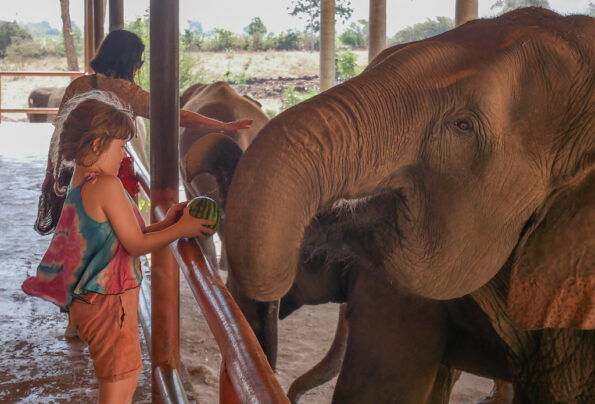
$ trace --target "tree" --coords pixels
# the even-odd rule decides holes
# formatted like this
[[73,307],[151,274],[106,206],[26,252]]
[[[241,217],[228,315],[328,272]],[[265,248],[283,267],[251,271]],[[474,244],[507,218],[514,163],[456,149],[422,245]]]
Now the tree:
[[253,49],[256,50],[260,49],[260,45],[261,37],[267,33],[267,30],[265,26],[260,17],[253,18],[248,26],[244,28],[245,32],[252,37]]
[[69,11],[69,0],[60,0],[61,12],[61,16],[63,24],[62,30],[64,38],[65,50],[67,61],[67,65],[69,70],[75,71],[79,71],[77,56],[74,41],[70,16]]
[[6,49],[16,40],[28,40],[32,39],[31,35],[25,30],[16,23],[17,22],[0,21],[0,57],[4,57]]
[[408,27],[398,32],[387,41],[391,44],[398,44],[416,41],[428,38],[437,35],[453,28],[454,28],[454,22],[451,18],[438,16],[440,17],[436,17],[436,21],[428,18],[426,22],[416,24]]
[[[306,18],[307,24],[306,29],[314,33],[320,32],[320,0],[292,0],[291,6],[287,9],[290,15],[300,18]],[[342,22],[346,22],[351,16],[353,12],[353,8],[351,8],[351,0],[336,0],[335,11],[336,9],[336,15],[340,18]]]
[[29,32],[33,37],[41,37],[41,38],[50,36],[52,37],[60,35],[60,31],[50,26],[50,25],[46,20],[41,22],[33,23],[27,23],[23,24],[23,28]]
[[359,19],[356,23],[352,22],[346,30],[339,36],[339,40],[345,45],[355,48],[365,48],[367,44],[369,32],[369,28],[368,21],[364,19]]
[[[306,30],[309,30],[313,34],[320,32],[320,24],[321,0],[292,0],[291,6],[287,8],[290,15],[295,16],[301,19],[305,18],[307,23]],[[335,12],[342,22],[346,22],[351,16],[353,12],[353,8],[351,8],[351,0],[336,0],[335,8]],[[311,40],[311,48],[313,48],[313,37]]]
[[203,34],[203,28],[200,22],[199,21],[187,20],[188,26],[188,30],[193,34],[199,36]]
[[550,8],[549,1],[547,0],[497,0],[491,7],[492,10],[496,9],[497,11],[499,8],[501,13],[505,13],[519,8],[528,7],[537,7]]

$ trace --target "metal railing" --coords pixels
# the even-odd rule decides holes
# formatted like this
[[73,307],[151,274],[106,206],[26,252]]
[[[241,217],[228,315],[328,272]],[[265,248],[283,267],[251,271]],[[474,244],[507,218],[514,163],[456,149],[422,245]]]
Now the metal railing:
[[[222,355],[220,378],[220,402],[223,403],[288,404],[289,400],[273,372],[250,326],[214,267],[204,255],[200,247],[194,240],[180,239],[170,245],[174,255],[207,322],[216,340]],[[179,397],[180,391],[183,392],[179,376],[175,370],[171,376],[163,375],[160,368],[155,377],[162,397]],[[129,152],[134,158],[140,185],[146,193],[150,194],[150,183],[148,171],[143,167],[135,153],[129,147]],[[141,306],[138,313],[143,317],[142,312],[149,313],[147,295],[141,290]],[[158,206],[154,211],[158,219],[163,220],[166,212]],[[143,329],[150,329],[150,325],[143,324]]]
[[58,108],[2,108],[2,76],[28,76],[35,77],[39,76],[62,77],[76,77],[85,75],[85,72],[77,71],[0,71],[0,124],[2,117],[2,113],[17,113],[40,114],[55,114],[58,112]]

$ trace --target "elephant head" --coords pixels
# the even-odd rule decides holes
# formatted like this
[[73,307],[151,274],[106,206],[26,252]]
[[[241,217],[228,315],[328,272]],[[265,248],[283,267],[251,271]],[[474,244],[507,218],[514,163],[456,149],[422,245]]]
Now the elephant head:
[[229,184],[231,176],[239,158],[269,119],[261,109],[261,104],[247,96],[240,96],[231,86],[224,82],[217,82],[212,84],[196,84],[187,89],[180,98],[180,104],[184,109],[196,112],[206,116],[226,122],[242,119],[253,119],[253,123],[250,128],[235,133],[223,135],[199,129],[181,129],[180,136],[180,166],[185,187],[188,197],[192,197],[206,194],[214,199],[222,207],[225,203],[223,193],[227,192],[227,187],[221,188],[225,184]]
[[[427,40],[386,49],[358,76],[288,110],[271,120],[242,157],[232,181],[227,202],[227,229],[225,237],[231,270],[241,289],[254,300],[271,301],[284,296],[293,285],[304,232],[314,215],[341,199],[350,199],[362,209],[373,209],[377,201],[394,201],[384,208],[384,222],[369,223],[366,241],[377,271],[406,291],[433,299],[451,299],[475,292],[510,262],[514,267],[511,290],[518,279],[522,297],[535,297],[542,309],[570,294],[575,297],[563,309],[575,313],[582,304],[593,308],[595,232],[593,187],[594,149],[594,42],[594,19],[580,15],[563,17],[543,9],[522,9],[491,20],[477,20]],[[593,312],[581,316],[561,315],[549,323],[545,314],[525,327],[551,326],[595,327]],[[523,276],[529,267],[537,277]]]

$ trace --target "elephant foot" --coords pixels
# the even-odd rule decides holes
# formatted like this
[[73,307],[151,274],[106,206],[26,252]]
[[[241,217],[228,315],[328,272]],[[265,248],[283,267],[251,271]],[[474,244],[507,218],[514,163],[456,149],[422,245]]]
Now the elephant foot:
[[489,395],[482,398],[476,404],[510,404],[513,402],[514,394],[513,387],[511,383],[500,380],[494,380],[494,385],[492,390]]

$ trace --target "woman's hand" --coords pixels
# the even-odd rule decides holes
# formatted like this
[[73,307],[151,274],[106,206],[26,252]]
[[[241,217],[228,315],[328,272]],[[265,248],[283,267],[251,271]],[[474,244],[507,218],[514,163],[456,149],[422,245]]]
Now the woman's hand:
[[206,226],[215,224],[215,222],[206,219],[202,219],[196,218],[190,215],[190,207],[189,205],[184,208],[182,217],[180,219],[176,224],[176,226],[179,226],[184,237],[190,237],[188,238],[196,237],[201,239],[205,239],[214,233],[214,230],[207,227]]
[[226,122],[224,131],[234,132],[241,129],[245,129],[250,127],[254,120],[250,119],[245,119],[247,120],[240,120],[232,122],[227,123]]

